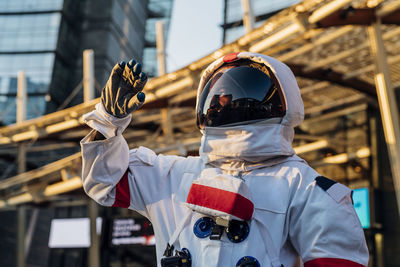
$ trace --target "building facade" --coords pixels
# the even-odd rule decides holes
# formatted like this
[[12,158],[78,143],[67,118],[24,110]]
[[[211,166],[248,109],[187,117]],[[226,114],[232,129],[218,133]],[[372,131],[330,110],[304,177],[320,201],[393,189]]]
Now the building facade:
[[[222,39],[224,44],[230,43],[234,41],[245,34],[246,31],[243,25],[243,11],[242,4],[243,0],[224,0],[224,5],[223,24],[221,25],[223,29],[223,37]],[[257,0],[249,0],[252,11],[254,16],[255,22],[255,27],[259,27],[267,19],[281,10],[286,8],[297,3],[301,1],[297,0],[271,0],[267,1]]]
[[[82,54],[85,49],[93,49],[94,53],[96,97],[100,96],[100,92],[108,77],[113,66],[121,60],[135,59],[143,63],[144,70],[151,76],[157,75],[157,59],[155,45],[155,20],[165,20],[165,35],[167,35],[173,0],[28,0],[0,0],[0,125],[8,125],[16,122],[16,113],[17,76],[19,71],[24,71],[27,83],[27,120],[81,103],[83,99],[82,80]],[[26,266],[87,266],[88,248],[50,249],[48,244],[52,220],[56,218],[80,218],[89,216],[87,206],[70,204],[68,196],[63,206],[26,207],[25,220],[26,231],[32,230],[26,256]],[[0,226],[0,266],[17,266],[17,210],[2,211]],[[139,266],[155,266],[154,247],[149,246],[136,256],[129,248],[109,248],[106,241],[100,248],[107,251],[101,253],[102,266],[114,265],[123,261],[132,262],[139,258]],[[43,151],[40,155],[29,152],[27,156],[27,170],[34,169],[59,158],[62,158],[78,151],[77,145],[75,148],[52,151]],[[0,158],[0,166],[3,171],[0,175],[0,180],[16,174],[16,160],[12,155],[3,154]],[[117,209],[101,209],[98,215],[104,218],[120,216],[122,211]],[[104,220],[103,229],[107,229],[107,220]]]
[[0,119],[3,124],[9,124],[15,122],[15,99],[17,88],[17,73],[21,70],[25,71],[27,79],[28,105],[27,110],[29,110],[27,119],[39,116],[44,113],[45,107],[45,97],[47,93],[51,82],[56,52],[59,30],[62,16],[61,12],[63,4],[63,0],[47,1],[22,1],[0,1],[0,108],[2,112],[0,115]]
[[17,79],[18,71],[24,71],[26,75],[28,96],[27,119],[34,118],[73,105],[81,103],[83,99],[82,90],[76,89],[72,98],[70,95],[76,87],[82,87],[82,52],[86,49],[93,49],[95,54],[95,78],[96,96],[100,96],[100,91],[107,79],[110,71],[116,62],[133,58],[139,61],[145,61],[144,70],[149,72],[149,76],[157,76],[157,59],[155,47],[155,20],[164,20],[167,29],[173,1],[145,0],[138,1],[110,0],[86,0],[82,1],[64,0],[15,0],[15,1],[0,1],[0,122],[4,125],[15,123],[16,107],[15,101],[17,88]]
[[164,38],[165,45],[167,42],[170,22],[172,13],[173,5],[173,0],[149,0],[148,9],[148,17],[146,21],[145,41],[146,43],[143,53],[143,71],[150,77],[154,77],[159,75],[157,60],[156,37],[156,22],[160,20],[163,22]]

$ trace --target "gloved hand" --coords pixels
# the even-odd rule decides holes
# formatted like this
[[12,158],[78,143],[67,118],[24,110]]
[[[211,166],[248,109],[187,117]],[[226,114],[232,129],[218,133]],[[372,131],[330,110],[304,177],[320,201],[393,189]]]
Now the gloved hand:
[[141,64],[132,59],[127,64],[123,61],[115,65],[101,95],[101,100],[104,107],[107,112],[112,115],[119,118],[125,117],[142,106],[145,99],[145,95],[142,91],[147,81],[147,75],[141,71],[142,69]]

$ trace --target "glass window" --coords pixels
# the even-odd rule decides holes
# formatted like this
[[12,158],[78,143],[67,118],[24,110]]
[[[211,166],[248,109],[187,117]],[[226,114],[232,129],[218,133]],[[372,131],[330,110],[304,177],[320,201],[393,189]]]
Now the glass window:
[[[148,5],[148,9],[163,16],[162,20],[164,21],[164,31],[165,43],[169,42],[168,41],[168,32],[173,2],[172,0],[150,0]],[[157,53],[156,49],[151,47],[144,48],[143,57],[143,63],[144,71],[150,76],[156,76],[158,71],[157,60]],[[145,40],[150,43],[156,43],[156,34],[155,23],[161,18],[153,18],[151,19],[147,19],[146,24]]]
[[1,23],[0,30],[0,48],[0,52],[32,51],[49,50],[54,50],[56,47],[59,26],[61,18],[61,13],[52,13],[50,14],[39,14],[0,16]]
[[[0,55],[0,79],[9,79],[12,77],[17,77],[18,71],[22,70],[25,71],[27,77],[32,83],[43,84],[41,83],[47,84],[50,82],[53,65],[54,61],[54,53],[42,53],[38,54],[33,54],[11,55]],[[44,88],[44,89],[40,91],[46,92],[48,88]],[[5,82],[3,80],[2,84]]]
[[[296,3],[300,2],[300,0],[271,0],[267,1],[259,0],[254,0],[251,2],[252,6],[253,12],[256,16],[265,14],[279,10],[287,7]],[[242,1],[240,0],[229,0],[227,3],[227,21],[228,23],[236,21],[242,20],[243,16]]]
[[143,71],[150,77],[158,76],[157,75],[158,73],[157,52],[155,48],[145,48],[143,51]]
[[252,5],[255,15],[260,15],[286,8],[290,6],[299,2],[301,1],[299,0],[275,0],[271,1],[253,1]]
[[15,12],[30,11],[28,12],[35,11],[59,10],[61,10],[63,5],[63,0],[16,0],[6,1],[2,0],[4,1],[0,1],[0,10],[3,12]]
[[[7,97],[5,102],[0,96],[0,124],[8,125],[16,122],[16,97]],[[35,118],[40,116],[44,114],[45,108],[45,96],[28,96],[27,101],[27,115],[26,119],[30,119]]]
[[[257,16],[267,14],[287,7],[296,3],[300,2],[300,0],[272,0],[268,1],[256,0],[252,0],[252,7],[254,15]],[[226,18],[226,23],[229,23],[241,21],[243,18],[242,0],[228,0],[226,4],[227,11]],[[225,35],[226,39],[225,42],[229,43],[237,39],[245,34],[245,30],[243,26],[235,27],[226,30]],[[265,21],[261,21],[256,23],[255,27],[259,27]]]
[[45,108],[45,102],[44,97],[48,90],[51,80],[52,71],[54,62],[54,53],[39,53],[37,54],[5,55],[0,55],[0,120],[4,124],[10,124],[15,122],[15,96],[3,96],[6,94],[16,94],[17,90],[17,80],[18,72],[21,70],[25,71],[27,82],[27,93],[40,93],[43,95],[35,96],[28,96],[27,118],[29,119],[43,115]]
[[232,42],[236,40],[240,37],[244,35],[245,34],[245,30],[244,27],[235,27],[226,30],[226,38],[225,42],[228,43]]

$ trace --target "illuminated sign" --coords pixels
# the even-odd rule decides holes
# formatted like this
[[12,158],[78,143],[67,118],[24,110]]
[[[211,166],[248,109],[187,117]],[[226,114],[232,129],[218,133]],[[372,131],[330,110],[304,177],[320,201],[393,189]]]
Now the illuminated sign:
[[370,211],[369,196],[369,192],[368,188],[359,188],[353,190],[352,199],[353,197],[354,207],[355,209],[359,219],[363,228],[370,228]]
[[[90,247],[90,218],[66,218],[64,219],[53,219],[51,223],[49,241],[48,246],[51,248],[85,248]],[[99,216],[96,220],[96,231],[99,236],[101,232],[101,228],[102,220]]]
[[116,218],[112,220],[111,231],[111,245],[115,246],[126,245],[154,245],[155,243],[153,230],[151,226],[149,221],[143,218]]

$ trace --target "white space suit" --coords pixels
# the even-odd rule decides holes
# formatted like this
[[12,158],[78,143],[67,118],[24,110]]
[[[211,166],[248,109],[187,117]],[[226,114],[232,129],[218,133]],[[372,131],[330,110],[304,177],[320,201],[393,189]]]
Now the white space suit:
[[[184,157],[157,155],[149,149],[141,147],[129,151],[127,144],[121,134],[130,122],[131,116],[119,118],[108,115],[101,103],[96,106],[96,110],[85,115],[84,119],[89,126],[103,134],[108,139],[93,142],[94,130],[81,141],[83,161],[83,186],[88,195],[102,205],[133,209],[148,218],[153,224],[156,242],[157,258],[159,263],[169,242],[177,251],[186,248],[190,252],[192,266],[293,266],[367,266],[369,257],[362,228],[352,205],[351,190],[344,186],[322,177],[303,160],[297,156],[291,146],[295,126],[301,123],[304,113],[298,85],[293,74],[287,66],[273,58],[253,53],[238,53],[218,60],[208,67],[204,73],[199,86],[198,103],[201,92],[215,70],[233,59],[246,59],[266,65],[275,76],[281,86],[286,107],[285,115],[281,120],[267,119],[248,124],[214,127],[204,127],[199,157]],[[225,231],[218,239],[200,236],[194,233],[200,218],[214,216],[194,209],[187,203],[189,192],[197,180],[225,176],[239,178],[246,186],[245,198],[250,198],[255,210],[247,218],[246,208],[237,210],[229,219],[243,216],[249,226],[247,236],[237,242],[232,242]],[[239,265],[245,257],[252,260],[252,265]]]

